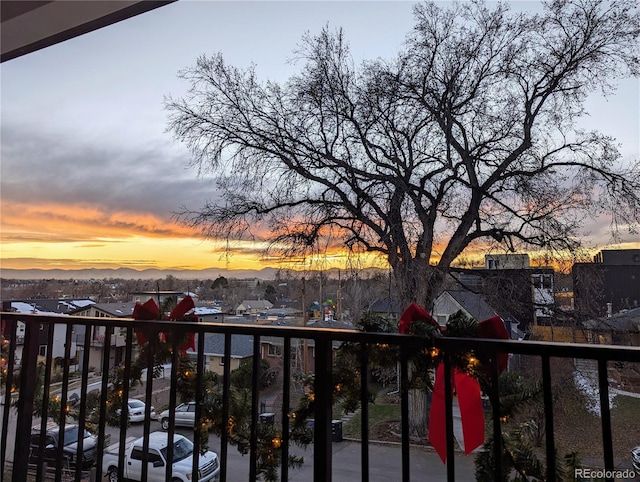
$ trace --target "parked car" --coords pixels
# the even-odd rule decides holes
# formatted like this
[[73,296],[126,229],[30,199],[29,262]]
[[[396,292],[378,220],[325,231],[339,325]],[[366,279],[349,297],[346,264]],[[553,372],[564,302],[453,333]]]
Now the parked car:
[[[128,417],[130,422],[140,422],[144,421],[145,416],[146,404],[140,400],[136,399],[128,399]],[[150,408],[150,413],[151,419],[155,419],[156,415],[155,410],[152,405]],[[120,410],[118,410],[118,414],[120,414]]]
[[[175,426],[180,426],[195,427],[195,415],[196,405],[195,401],[184,403],[177,406],[175,410]],[[158,417],[163,430],[168,430],[169,424],[170,410],[162,411]]]
[[[149,434],[147,457],[147,476],[145,480],[149,482],[165,482],[168,459],[167,447],[168,441],[168,434],[164,432],[153,432]],[[173,442],[173,461],[171,477],[172,482],[187,482],[192,480],[193,456],[193,443],[181,434],[175,434]],[[124,478],[131,481],[142,481],[142,472],[144,437],[139,438],[131,437],[126,440],[123,464],[123,470]],[[207,451],[199,455],[198,466],[198,480],[202,482],[217,481],[220,473],[220,466],[218,457],[215,452]],[[106,448],[103,457],[102,471],[107,477],[109,482],[118,482],[119,452],[119,442]]]
[[640,471],[640,446],[637,446],[631,450],[632,464],[635,470],[636,470]]
[[83,452],[80,456],[78,452],[79,426],[75,424],[65,425],[64,432],[61,438],[60,428],[57,424],[51,423],[47,426],[43,444],[41,446],[41,434],[40,427],[33,427],[30,439],[30,452],[29,457],[30,463],[37,463],[41,455],[44,462],[50,465],[55,465],[58,458],[58,448],[62,443],[62,451],[63,455],[62,466],[66,468],[76,467],[79,460],[81,468],[87,469],[93,466],[95,462],[96,453],[97,438],[85,429],[83,435]]

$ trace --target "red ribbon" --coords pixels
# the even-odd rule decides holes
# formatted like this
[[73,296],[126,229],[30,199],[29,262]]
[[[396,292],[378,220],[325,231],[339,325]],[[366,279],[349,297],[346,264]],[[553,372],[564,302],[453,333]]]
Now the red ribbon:
[[[467,455],[484,443],[484,420],[480,386],[476,379],[454,368],[452,372],[452,388],[457,396],[460,411],[465,453]],[[429,440],[443,462],[446,463],[446,429],[444,368],[441,363],[437,369],[429,420]],[[503,322],[500,317],[496,316],[479,323],[479,338],[487,338],[508,339],[509,336]],[[498,353],[498,368],[500,373],[506,369],[508,360],[508,353]]]
[[[484,443],[484,421],[480,387],[478,381],[472,377],[455,369],[452,369],[452,388],[457,394],[463,432],[465,454],[467,455]],[[433,393],[429,419],[429,441],[445,464],[446,462],[446,427],[444,367],[441,363],[437,368],[436,379]]]

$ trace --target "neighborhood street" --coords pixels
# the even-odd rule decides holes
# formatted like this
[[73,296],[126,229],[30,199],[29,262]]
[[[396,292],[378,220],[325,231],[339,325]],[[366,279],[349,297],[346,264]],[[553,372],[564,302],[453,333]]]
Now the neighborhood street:
[[[370,443],[369,448],[370,470],[369,478],[370,482],[387,482],[399,480],[402,472],[401,457],[401,449],[399,445]],[[357,442],[344,441],[333,443],[333,482],[349,482],[361,480],[360,463],[361,445]],[[410,459],[411,466],[410,471],[412,481],[432,481],[437,482],[446,480],[446,468],[435,453],[421,448],[412,448]],[[245,482],[249,480],[249,455],[243,456],[234,447],[229,445],[227,463],[227,482]],[[297,469],[290,469],[289,481],[308,481],[313,479],[313,447],[311,446],[305,451],[294,449],[295,454],[304,456],[304,465]],[[456,480],[465,481],[475,481],[473,459],[456,453]],[[12,436],[15,432],[16,412],[12,409],[8,430],[9,436],[7,447],[7,460],[12,462],[14,442]],[[129,425],[126,436],[142,436],[144,428],[142,423]],[[209,440],[209,448],[214,451],[220,453],[220,439],[211,433]],[[120,429],[108,427],[106,433],[110,435],[112,442],[117,441]],[[177,428],[176,432],[192,438],[190,429]],[[160,423],[154,420],[151,424],[151,431],[161,430]],[[34,419],[33,423],[38,424],[38,420]]]

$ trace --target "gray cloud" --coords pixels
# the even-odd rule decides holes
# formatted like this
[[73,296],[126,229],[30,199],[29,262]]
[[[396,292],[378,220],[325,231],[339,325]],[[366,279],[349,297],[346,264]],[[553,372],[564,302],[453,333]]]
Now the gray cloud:
[[98,206],[107,213],[126,211],[151,214],[166,219],[184,206],[198,209],[208,199],[215,197],[215,185],[212,179],[198,178],[195,170],[186,168],[189,161],[188,153],[167,140],[159,140],[153,145],[148,141],[135,148],[115,143],[109,146],[109,139],[105,139],[104,145],[96,145],[67,133],[63,135],[40,131],[32,126],[3,123],[2,134],[1,195],[4,202],[51,203],[77,205]]

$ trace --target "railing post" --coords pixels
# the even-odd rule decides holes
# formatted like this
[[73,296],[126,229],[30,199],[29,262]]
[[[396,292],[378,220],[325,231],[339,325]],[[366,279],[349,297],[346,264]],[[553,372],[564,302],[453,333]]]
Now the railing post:
[[[166,452],[167,464],[165,472],[165,476],[166,480],[172,480],[173,453],[173,449],[175,430],[175,410],[177,402],[177,386],[178,364],[179,364],[177,338],[175,335],[175,331],[172,330],[171,355],[171,372],[169,410],[169,425],[167,435],[167,448]],[[146,463],[144,459],[142,463]]]
[[105,326],[105,330],[103,346],[101,373],[100,409],[98,423],[99,430],[96,454],[96,471],[102,477],[102,467],[103,455],[105,447],[105,435],[104,431],[106,426],[106,408],[109,382],[110,364],[111,338],[114,331],[112,326]]
[[37,379],[37,362],[39,342],[39,323],[32,321],[25,324],[25,337],[20,374],[20,388],[17,406],[18,411],[15,440],[13,466],[13,482],[26,482],[29,460],[31,427],[36,385],[33,381]]
[[[41,417],[39,442],[40,446],[44,446],[46,431],[49,415],[49,405],[51,386],[51,378],[53,362],[53,349],[55,325],[49,322],[48,327],[45,368],[43,389]],[[38,457],[36,479],[38,481],[43,480],[46,469],[46,462],[42,464],[42,457]]]
[[491,377],[490,396],[492,411],[493,427],[494,449],[494,479],[498,481],[503,480],[502,460],[503,454],[500,412],[499,373],[498,358],[499,354],[495,353],[491,359]]
[[[126,333],[125,356],[122,379],[123,387],[123,392],[121,398],[122,402],[126,402],[128,400],[132,357],[132,351],[134,331],[132,326],[128,326]],[[121,406],[120,421],[120,428],[118,454],[119,460],[124,460],[126,444],[126,428],[124,431],[122,427],[126,427],[128,423],[126,411]],[[118,480],[124,480],[124,464],[118,464]]]
[[[614,465],[613,446],[611,428],[611,417],[609,399],[608,372],[607,365],[607,360],[598,359],[598,376],[600,400],[600,408],[601,420],[603,443],[603,447],[605,470],[610,473],[614,470]],[[607,481],[614,479],[606,478]]]
[[315,382],[314,390],[315,404],[314,427],[314,482],[330,482],[332,475],[332,454],[331,437],[332,401],[333,394],[332,373],[331,340],[317,339],[315,343],[316,349]]
[[[90,327],[87,325],[83,325],[85,328],[84,338],[81,382],[80,409],[79,407],[80,416],[78,422],[78,435],[77,454],[84,454],[84,435],[86,416],[88,379],[89,357],[89,353],[88,349],[91,338]],[[76,467],[75,476],[76,480],[81,480],[82,464],[77,462]]]
[[259,400],[259,383],[260,357],[260,337],[255,335],[253,339],[252,379],[251,386],[252,386],[251,395],[252,397],[251,402],[252,406],[251,415],[250,442],[250,475],[249,479],[252,481],[257,481],[257,464],[258,456],[257,452],[258,440],[258,422]]
[[291,381],[291,338],[284,338],[283,369],[283,386],[282,409],[282,446],[281,481],[289,481],[288,463],[289,459],[289,439],[290,425],[289,420]]
[[455,481],[454,441],[453,420],[453,404],[452,367],[451,358],[448,352],[445,352],[443,363],[444,363],[444,368],[445,406],[446,450],[447,456],[446,460],[447,470],[447,480],[450,482]]
[[[198,429],[197,434],[194,438],[194,456],[192,462],[192,468],[193,480],[198,481],[199,479],[198,471],[199,463],[199,457],[201,445],[201,434],[202,428],[200,424],[202,418],[204,394],[204,352],[205,348],[204,341],[204,332],[198,331],[196,370],[196,382],[195,395],[196,407],[195,418]],[[207,425],[207,430],[210,428]],[[148,398],[150,401],[150,394]]]
[[221,466],[220,475],[220,482],[226,482],[227,472],[228,447],[229,431],[230,401],[230,393],[231,389],[230,378],[231,368],[230,370],[231,356],[231,333],[225,333],[224,350],[223,361],[224,359],[223,380],[223,395],[222,418],[222,433],[221,438],[220,461]]
[[547,464],[547,479],[554,482],[556,474],[556,455],[554,435],[553,406],[553,401],[551,380],[550,357],[546,354],[542,356],[543,395],[545,419],[546,452]]
[[[2,413],[2,425],[3,429],[1,434],[0,447],[0,467],[5,467],[7,446],[8,430],[3,428],[8,427],[12,398],[13,376],[17,339],[16,331],[17,329],[17,321],[13,320],[9,320],[2,334],[5,338],[4,342],[10,342],[7,353],[8,357],[6,377],[4,387],[4,403]],[[7,311],[10,309],[10,305],[7,307]],[[4,305],[2,310],[5,310]],[[7,338],[7,332],[9,335]]]
[[369,426],[368,428],[369,412],[368,373],[369,372],[368,357],[368,345],[363,341],[360,345],[360,371],[361,394],[361,482],[369,482]]
[[[401,381],[400,385],[401,389],[401,444],[402,450],[401,454],[402,468],[402,482],[409,482],[410,476],[409,429],[409,392],[410,388],[409,383],[409,366],[407,348],[404,346],[400,346],[400,375]],[[368,420],[362,422],[363,425],[368,424]]]

